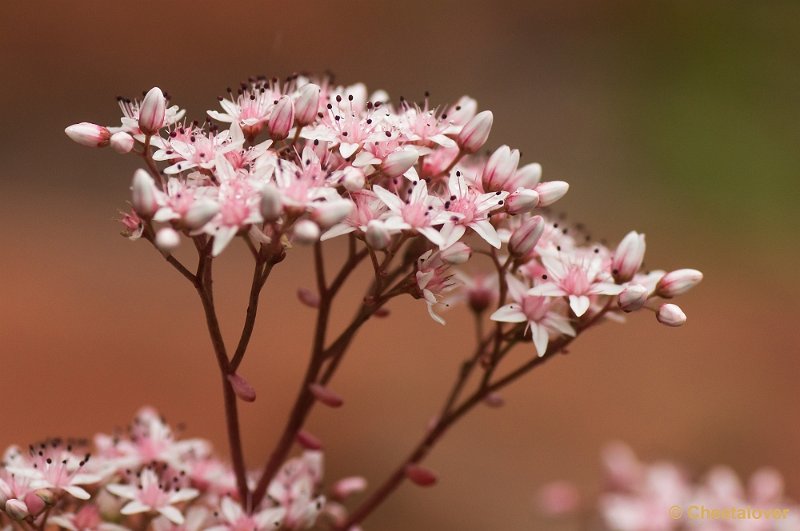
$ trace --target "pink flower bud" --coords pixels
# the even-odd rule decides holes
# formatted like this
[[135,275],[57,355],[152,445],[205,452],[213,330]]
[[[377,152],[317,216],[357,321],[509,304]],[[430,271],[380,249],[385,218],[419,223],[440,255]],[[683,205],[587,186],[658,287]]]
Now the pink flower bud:
[[104,147],[110,144],[111,132],[105,127],[87,122],[82,122],[77,124],[71,125],[65,129],[65,132],[70,139],[82,145],[89,147]]
[[679,327],[686,323],[687,317],[680,307],[674,304],[663,304],[659,309],[656,315],[658,321],[665,325],[673,327]]
[[694,269],[680,269],[668,273],[661,278],[657,284],[656,289],[657,295],[666,298],[671,298],[685,293],[703,280],[703,273]]
[[381,165],[381,170],[387,177],[392,178],[402,175],[412,167],[417,162],[418,154],[416,150],[410,149],[400,149],[388,155],[383,161]]
[[294,104],[289,96],[282,96],[274,106],[268,122],[268,128],[271,138],[275,140],[281,140],[287,137],[293,124],[295,115]]
[[275,186],[268,184],[261,189],[261,201],[260,205],[261,213],[265,221],[275,221],[280,217],[283,208],[281,195],[279,190]]
[[46,506],[50,507],[54,506],[57,499],[56,495],[52,490],[43,488],[35,490],[35,494],[43,501]]
[[542,166],[538,163],[530,163],[518,169],[513,178],[513,182],[516,187],[523,188],[534,188],[540,181],[542,174]]
[[232,387],[234,392],[238,398],[246,402],[253,402],[256,398],[256,391],[246,379],[237,373],[227,374],[227,378]]
[[132,204],[137,214],[143,218],[148,219],[152,217],[158,209],[158,205],[156,200],[157,190],[153,178],[144,169],[138,169],[134,174],[132,186]]
[[540,183],[535,188],[539,195],[539,207],[546,207],[551,205],[563,197],[567,192],[569,188],[569,183],[562,181],[549,181]]
[[319,105],[320,93],[320,87],[310,82],[299,89],[297,98],[295,102],[295,118],[298,124],[302,126],[313,123],[316,119]]
[[613,275],[618,282],[625,282],[633,278],[640,268],[645,254],[645,236],[634,231],[630,231],[619,244],[614,254],[611,267]]
[[300,245],[310,245],[315,243],[319,240],[320,234],[320,229],[318,225],[312,221],[308,220],[301,220],[294,225],[293,234],[293,239],[292,241]]
[[317,451],[323,448],[322,442],[318,438],[307,431],[301,430],[297,435],[296,440],[304,449]]
[[28,517],[30,514],[26,505],[24,502],[18,499],[8,499],[5,504],[5,512],[14,520],[22,520]]
[[28,511],[32,516],[36,516],[44,510],[46,506],[45,502],[34,492],[29,492],[24,496],[24,501]]
[[440,252],[441,259],[445,262],[452,265],[458,265],[466,263],[470,258],[472,254],[472,249],[467,245],[461,242],[456,242]]
[[139,128],[144,134],[149,135],[155,134],[164,126],[166,114],[166,100],[162,92],[158,87],[153,87],[145,96],[139,108],[139,121],[138,119]]
[[311,219],[317,223],[321,228],[328,228],[342,221],[354,210],[354,205],[350,200],[342,199],[340,200],[333,200],[319,203],[314,209],[311,214]]
[[511,150],[508,145],[503,145],[494,152],[490,157],[482,173],[482,183],[485,192],[499,191],[504,190],[516,171],[519,161],[520,154],[518,150]]
[[544,514],[553,517],[568,514],[578,509],[580,502],[580,495],[576,487],[571,483],[564,481],[557,481],[544,486],[540,490],[537,496],[537,500],[539,507]]
[[404,471],[407,478],[418,486],[426,487],[434,485],[437,481],[437,477],[435,473],[426,468],[416,464],[407,464]]
[[365,478],[358,476],[354,476],[341,479],[334,484],[331,490],[333,497],[339,500],[343,500],[356,493],[364,491],[367,486],[367,482]]
[[110,145],[115,152],[122,154],[128,154],[133,148],[134,144],[134,140],[132,136],[125,132],[121,131],[113,134],[110,138]]
[[463,126],[456,139],[458,145],[465,153],[475,153],[486,143],[492,127],[493,121],[493,116],[492,112],[487,110],[477,114]]
[[364,188],[366,179],[362,170],[351,166],[347,166],[343,171],[343,176],[341,181],[345,189],[350,192],[355,192]]
[[184,225],[192,230],[201,228],[214,218],[218,213],[220,209],[219,205],[214,201],[210,199],[197,199],[187,211],[183,219]]
[[499,394],[493,393],[489,393],[484,399],[484,403],[488,406],[493,408],[497,408],[501,407],[505,404],[505,400]]
[[538,242],[543,233],[545,227],[545,223],[542,217],[537,215],[530,218],[525,221],[514,231],[509,239],[508,247],[511,254],[516,257],[523,257],[532,251]]
[[391,237],[383,222],[376,220],[372,220],[368,223],[365,235],[365,241],[370,247],[376,250],[384,250],[389,244]]
[[169,254],[180,246],[180,234],[170,227],[164,227],[158,231],[155,237],[155,244],[157,248],[165,254]]
[[621,309],[626,312],[630,312],[638,310],[644,306],[649,294],[647,289],[643,286],[636,284],[631,284],[624,289],[620,294],[618,298],[618,303]]
[[320,303],[320,298],[318,294],[308,288],[302,287],[297,290],[297,296],[301,303],[309,307],[314,308],[318,308]]
[[506,210],[509,214],[514,215],[529,212],[536,208],[539,202],[539,194],[534,190],[521,188],[513,192],[506,198],[505,203]]
[[754,472],[749,481],[749,490],[752,494],[752,501],[758,504],[778,504],[783,497],[784,491],[784,483],[783,478],[779,472],[772,468],[766,467],[761,468]]
[[328,407],[337,408],[343,406],[343,399],[335,392],[319,384],[310,384],[309,389],[316,399]]

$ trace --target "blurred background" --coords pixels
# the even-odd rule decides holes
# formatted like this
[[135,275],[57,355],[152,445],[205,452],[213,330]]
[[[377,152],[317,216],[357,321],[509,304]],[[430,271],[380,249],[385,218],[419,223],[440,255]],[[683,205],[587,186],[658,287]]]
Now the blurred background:
[[[546,481],[573,477],[589,490],[596,480],[599,448],[611,439],[627,440],[644,458],[674,458],[699,471],[727,462],[743,475],[766,463],[781,468],[796,499],[800,496],[800,424],[798,417],[800,349],[797,219],[800,158],[800,2],[655,1],[645,2],[407,2],[21,2],[4,4],[0,49],[3,76],[2,161],[0,352],[1,447],[54,435],[87,435],[126,424],[140,405],[153,404],[172,421],[185,423],[187,435],[207,437],[226,453],[218,375],[194,291],[146,243],[129,243],[118,235],[117,208],[124,206],[136,159],[77,146],[62,133],[73,122],[118,123],[117,95],[135,96],[157,84],[199,120],[227,87],[254,73],[282,77],[294,71],[333,71],[341,83],[363,82],[415,100],[429,89],[433,103],[446,103],[468,93],[496,115],[490,143],[520,147],[525,162],[542,162],[546,179],[566,179],[572,187],[559,209],[613,243],[633,227],[647,234],[649,268],[695,267],[705,272],[705,283],[680,301],[690,320],[681,330],[659,326],[650,314],[636,315],[624,328],[610,323],[586,336],[565,356],[507,390],[504,409],[479,409],[452,430],[426,463],[440,474],[440,485],[424,491],[406,484],[368,523],[368,529],[518,530],[570,528],[538,518],[533,502],[534,491]],[[309,428],[326,443],[329,479],[360,473],[376,484],[417,440],[471,346],[467,312],[453,311],[443,329],[431,321],[421,303],[408,299],[392,305],[393,318],[375,321],[360,334],[332,387],[345,397],[346,408],[315,411]],[[259,324],[242,371],[258,390],[258,401],[241,406],[247,462],[259,467],[281,428],[307,361],[312,312],[294,298],[295,288],[312,284],[308,254],[294,252],[268,283]],[[235,334],[243,316],[250,266],[245,250],[236,248],[219,260],[218,296],[225,330]],[[340,322],[348,317],[362,290],[354,285],[340,310]]]

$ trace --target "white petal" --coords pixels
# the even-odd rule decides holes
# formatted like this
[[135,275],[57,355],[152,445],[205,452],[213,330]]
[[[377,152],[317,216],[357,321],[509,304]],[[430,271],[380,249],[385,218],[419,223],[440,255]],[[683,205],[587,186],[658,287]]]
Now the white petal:
[[499,249],[501,246],[501,241],[493,225],[487,220],[481,220],[469,224],[469,227],[473,229],[476,233],[488,243],[494,247]]
[[490,317],[491,320],[496,321],[514,323],[527,322],[527,317],[521,310],[519,304],[508,304],[496,310]]
[[136,514],[149,511],[152,509],[150,507],[137,500],[133,500],[126,504],[120,511],[121,514],[126,515]]
[[342,143],[339,147],[339,151],[342,157],[346,159],[348,158],[356,152],[360,146],[359,144],[355,143]]
[[90,499],[90,495],[87,491],[80,487],[76,486],[66,486],[62,489],[75,498],[82,500],[86,500]]
[[321,236],[320,240],[323,241],[336,237],[341,236],[352,232],[356,229],[351,225],[343,223],[339,223],[341,224],[334,225]]
[[544,296],[563,296],[567,293],[557,285],[551,282],[546,282],[533,287],[527,292],[529,295]]
[[212,255],[215,257],[219,255],[228,245],[238,232],[238,228],[234,227],[220,227],[214,234],[214,241],[212,249]]
[[172,522],[177,525],[182,525],[184,521],[184,517],[182,513],[176,508],[172,506],[165,506],[158,509],[158,512]]
[[547,329],[542,325],[538,323],[531,323],[531,328],[532,337],[538,356],[541,357],[545,355],[549,339],[549,335]]
[[373,192],[377,195],[379,199],[383,202],[394,212],[400,212],[404,205],[402,201],[398,196],[382,187],[376,184],[373,188]]
[[134,487],[129,485],[115,484],[111,484],[106,486],[106,490],[117,496],[128,499],[135,499],[137,496],[137,489]]
[[543,322],[546,325],[552,329],[563,334],[573,337],[577,334],[567,318],[554,312],[548,312],[547,316]]
[[593,294],[612,295],[617,295],[623,291],[624,287],[619,285],[608,282],[601,282],[595,284],[591,286],[589,292]]
[[569,296],[570,307],[577,317],[581,317],[589,309],[590,305],[590,301],[589,297],[584,295],[580,296],[574,295]]

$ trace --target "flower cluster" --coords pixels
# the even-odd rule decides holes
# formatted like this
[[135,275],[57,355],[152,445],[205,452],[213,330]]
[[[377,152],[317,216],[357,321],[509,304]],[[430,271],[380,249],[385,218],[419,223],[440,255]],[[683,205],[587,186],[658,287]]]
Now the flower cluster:
[[543,487],[538,493],[538,503],[542,512],[552,517],[567,517],[593,511],[602,529],[618,531],[674,531],[686,529],[746,531],[794,531],[800,529],[800,506],[786,497],[782,475],[774,469],[765,467],[754,472],[745,486],[733,470],[726,466],[716,466],[696,480],[680,465],[668,461],[642,462],[627,445],[618,442],[608,445],[603,452],[603,490],[596,496],[584,501],[575,485],[566,481],[557,481]]
[[[438,311],[456,301],[470,301],[473,309],[498,302],[492,321],[525,324],[540,357],[554,338],[574,336],[579,328],[602,315],[628,312],[645,307],[654,311],[660,323],[680,327],[687,318],[676,304],[655,304],[654,299],[680,295],[701,280],[702,274],[695,270],[641,272],[645,236],[631,231],[614,250],[544,217],[541,212],[568,192],[565,181],[543,181],[539,163],[520,164],[520,151],[504,145],[487,154],[479,153],[489,136],[493,120],[491,111],[478,112],[476,101],[465,96],[454,104],[432,108],[428,100],[414,104],[402,98],[394,105],[383,90],[370,94],[363,85],[336,86],[329,80],[293,76],[284,81],[255,77],[219,99],[220,110],[209,110],[204,123],[185,121],[183,112],[155,87],[140,101],[120,100],[124,115],[120,128],[83,123],[67,127],[67,135],[82,144],[138,153],[148,162],[148,170],[137,170],[132,183],[132,209],[121,216],[125,235],[133,239],[145,236],[169,256],[184,238],[213,238],[212,256],[217,256],[239,235],[250,247],[307,245],[345,235],[363,242],[371,254],[390,253],[407,240],[418,240],[408,263],[413,264],[415,281],[404,284],[404,291],[424,301],[435,321],[444,322]],[[477,253],[491,257],[501,278],[493,284],[472,288],[486,273],[453,271]]]
[[[157,530],[233,530],[304,529],[312,527],[322,512],[334,521],[343,517],[343,510],[337,502],[326,503],[326,497],[320,493],[322,482],[322,452],[310,450],[284,464],[278,476],[270,485],[268,498],[251,512],[245,512],[237,496],[234,474],[228,465],[214,457],[208,442],[198,439],[179,440],[166,422],[153,409],[143,408],[128,429],[111,435],[97,434],[93,441],[52,439],[31,445],[24,450],[14,446],[6,450],[0,468],[0,525],[6,522],[32,525],[40,529],[50,526],[71,530],[109,530],[140,529],[148,525]],[[346,478],[331,488],[330,497],[338,501],[366,486],[361,478]]]

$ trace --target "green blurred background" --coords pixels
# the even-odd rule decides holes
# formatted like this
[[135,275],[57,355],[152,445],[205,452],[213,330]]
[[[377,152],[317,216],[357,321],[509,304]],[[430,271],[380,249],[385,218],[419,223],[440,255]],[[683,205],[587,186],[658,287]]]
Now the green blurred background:
[[[524,161],[541,161],[547,179],[567,179],[573,187],[558,209],[613,242],[633,227],[648,235],[648,268],[696,267],[707,274],[703,285],[680,301],[690,320],[683,329],[667,330],[648,315],[636,315],[623,329],[611,323],[576,344],[572,353],[507,391],[505,409],[478,411],[451,432],[427,463],[441,474],[441,484],[427,492],[407,485],[367,523],[369,529],[509,530],[571,527],[539,519],[532,501],[536,487],[564,476],[594,486],[598,450],[607,440],[624,439],[646,458],[675,457],[698,471],[724,461],[745,475],[764,463],[783,469],[796,499],[800,497],[800,425],[797,408],[800,343],[797,232],[800,154],[800,2],[656,1],[607,2],[410,2],[21,2],[4,5],[0,49],[3,77],[2,186],[0,337],[2,341],[0,446],[56,435],[85,435],[124,424],[140,404],[151,404],[225,451],[217,376],[194,292],[146,245],[123,241],[113,218],[126,201],[135,159],[73,145],[62,132],[75,121],[118,122],[115,95],[134,96],[156,84],[199,119],[226,87],[252,74],[283,76],[297,70],[335,72],[342,83],[362,82],[414,100],[429,89],[434,103],[446,103],[467,92],[496,114],[490,143],[520,147]],[[359,473],[376,483],[418,438],[469,346],[464,312],[452,312],[444,329],[430,321],[421,303],[409,300],[393,305],[393,319],[377,321],[361,334],[333,387],[346,397],[344,410],[315,412],[310,428],[327,443],[329,479]],[[263,312],[244,371],[260,393],[255,404],[242,406],[247,459],[257,467],[277,435],[304,368],[311,314],[294,299],[295,287],[311,284],[307,254],[297,251],[268,286]],[[225,253],[220,266],[221,311],[226,331],[235,332],[243,315],[248,265],[244,250]],[[347,304],[355,304],[361,291],[352,289]]]

